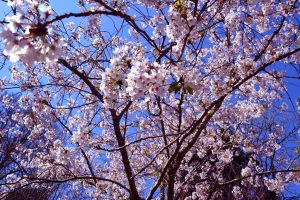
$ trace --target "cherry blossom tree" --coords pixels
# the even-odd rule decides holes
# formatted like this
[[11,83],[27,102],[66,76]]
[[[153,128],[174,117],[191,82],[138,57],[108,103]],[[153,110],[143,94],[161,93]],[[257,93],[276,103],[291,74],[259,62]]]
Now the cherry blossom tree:
[[[18,125],[26,127],[31,145],[20,149],[19,161],[22,167],[36,169],[34,174],[17,176],[8,183],[11,189],[25,185],[66,184],[74,194],[84,193],[92,199],[168,199],[278,199],[288,183],[299,183],[299,118],[300,101],[283,103],[288,92],[287,78],[299,78],[300,44],[300,4],[298,0],[246,0],[236,1],[214,0],[77,0],[78,12],[67,12],[58,15],[48,0],[6,0],[12,10],[1,23],[1,32],[3,55],[10,59],[9,70],[11,77],[3,77],[0,84],[1,90],[13,89],[23,94],[18,101],[19,106],[28,112],[17,111],[12,115]],[[284,121],[286,112],[292,113],[287,125]],[[4,107],[12,106],[5,98],[2,102]],[[287,77],[286,72],[293,72],[292,76]]]
[[51,193],[57,189],[58,183],[54,188],[52,183],[44,187],[32,187],[30,184],[26,185],[21,184],[17,187],[10,188],[10,183],[17,184],[17,182],[20,177],[27,176],[32,174],[36,171],[31,168],[26,168],[22,167],[21,162],[27,159],[22,154],[22,148],[26,148],[31,146],[27,138],[30,133],[24,126],[20,126],[12,117],[14,113],[22,111],[23,112],[27,112],[26,110],[22,110],[16,103],[18,99],[18,95],[4,93],[0,95],[1,101],[9,101],[9,107],[0,107],[0,117],[1,115],[0,128],[1,132],[0,139],[0,183],[2,190],[0,194],[1,199],[5,198],[7,200],[47,200]]

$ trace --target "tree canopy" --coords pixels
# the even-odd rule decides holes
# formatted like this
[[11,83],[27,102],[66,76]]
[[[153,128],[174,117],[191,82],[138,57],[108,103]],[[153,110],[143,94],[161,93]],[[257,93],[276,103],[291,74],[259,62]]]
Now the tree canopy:
[[[289,87],[300,79],[300,4],[297,0],[76,0],[79,11],[68,11],[66,4],[62,3],[64,14],[51,7],[53,2],[48,0],[6,0],[7,12],[0,25],[2,71],[9,75],[1,77],[0,88],[3,92],[9,91],[19,95],[17,101],[11,101],[8,94],[1,99],[1,108],[12,111],[9,121],[15,126],[2,126],[0,131],[1,147],[7,145],[4,141],[9,135],[16,139],[15,149],[8,153],[21,170],[7,174],[0,178],[0,198],[11,198],[23,191],[47,194],[47,198],[76,199],[138,199],[183,200],[280,199],[287,195],[284,188],[292,183],[300,183],[299,168],[299,122],[300,100],[296,90]],[[24,137],[27,143],[16,144]]]

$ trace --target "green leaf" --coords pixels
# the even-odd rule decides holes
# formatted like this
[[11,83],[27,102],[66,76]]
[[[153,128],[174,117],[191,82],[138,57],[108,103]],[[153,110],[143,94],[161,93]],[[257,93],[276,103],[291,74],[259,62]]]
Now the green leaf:
[[181,9],[183,7],[182,2],[183,4],[182,0],[176,0],[175,4],[177,8],[177,9]]
[[180,12],[181,10],[181,14],[186,14],[186,9],[185,5],[184,0],[176,0],[175,3],[175,8],[179,10]]
[[180,91],[181,87],[180,83],[178,82],[173,82],[170,86],[168,90],[169,93],[176,92],[174,93],[178,93]]
[[188,86],[184,88],[189,94],[193,95],[194,91],[193,90],[190,86]]

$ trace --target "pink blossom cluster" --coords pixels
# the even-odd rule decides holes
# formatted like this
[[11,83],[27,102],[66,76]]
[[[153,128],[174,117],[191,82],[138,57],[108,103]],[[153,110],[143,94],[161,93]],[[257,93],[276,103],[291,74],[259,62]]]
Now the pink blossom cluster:
[[[51,17],[53,13],[50,6],[47,7],[46,4],[41,4],[42,2],[29,0],[27,1],[9,1],[8,5],[12,6],[16,6],[17,14],[13,16],[9,16],[5,18],[8,24],[2,27],[1,35],[5,49],[3,53],[10,57],[10,61],[13,62],[21,61],[27,65],[31,65],[42,62],[51,62],[55,60],[63,53],[62,49],[63,43],[61,39],[53,34],[51,29],[42,23]],[[22,9],[22,7],[32,10],[30,14],[25,14],[26,10]]]

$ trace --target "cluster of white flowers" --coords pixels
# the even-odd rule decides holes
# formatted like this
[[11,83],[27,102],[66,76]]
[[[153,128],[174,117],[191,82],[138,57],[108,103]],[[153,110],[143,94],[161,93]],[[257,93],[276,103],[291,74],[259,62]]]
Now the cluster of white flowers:
[[37,1],[33,0],[8,0],[7,3],[8,6],[14,6],[23,5],[27,3],[32,4],[37,4]]
[[167,83],[168,75],[165,64],[159,64],[156,62],[151,62],[147,60],[144,56],[144,49],[141,47],[133,48],[128,44],[121,47],[116,48],[114,52],[114,57],[110,60],[111,67],[106,69],[102,76],[102,80],[100,86],[101,91],[103,92],[105,100],[108,106],[112,104],[114,99],[129,97],[133,99],[143,98],[149,95],[162,95],[166,92],[167,88]]
[[189,33],[193,38],[194,34],[198,34],[197,32],[191,33],[190,34],[191,28],[191,27],[195,26],[199,22],[195,16],[193,16],[191,10],[187,9],[181,5],[181,6],[176,8],[176,6],[170,6],[169,10],[169,14],[170,20],[169,18],[169,23],[166,27],[165,31],[167,36],[169,37],[171,42],[175,42],[177,44],[173,47],[173,51],[174,55],[178,55],[180,54],[185,41],[185,38]]
[[143,4],[145,6],[154,7],[158,9],[158,7],[159,9],[161,5],[162,7],[163,0],[138,0],[138,3]]
[[232,192],[234,196],[236,199],[237,200],[242,200],[243,198],[243,196],[241,188],[238,186],[234,186],[232,190]]
[[[35,15],[38,13],[38,15],[43,15],[45,21],[53,14],[52,10],[50,6],[46,7],[44,4],[40,4],[36,1],[9,1],[8,4],[15,6],[27,6],[34,11],[29,15],[25,16],[24,11],[19,8],[16,15],[6,17],[5,19],[8,23],[4,26],[0,34],[3,39],[3,43],[5,47],[3,53],[9,57],[11,62],[16,62],[20,60],[27,65],[32,65],[36,63],[43,62],[50,62],[56,60],[59,56],[63,54],[62,48],[63,46],[63,40],[56,37],[50,36],[51,30],[44,25],[39,21],[35,24],[31,22],[36,19]],[[26,26],[22,30],[20,27],[26,24]]]
[[275,179],[270,179],[266,177],[264,179],[264,183],[270,191],[275,191],[273,192],[279,193],[283,192],[284,189],[286,184],[286,179],[285,175],[281,173],[277,173],[275,177]]
[[247,166],[248,167],[243,168],[241,171],[241,175],[244,177],[250,176],[252,173],[252,169],[251,168]]
[[128,85],[129,86],[125,89],[131,97],[135,98],[144,97],[147,93],[151,95],[155,94],[159,96],[164,94],[165,91],[166,93],[166,86],[165,86],[167,79],[167,72],[165,69],[164,65],[159,65],[159,64],[155,62],[153,64],[149,64],[146,60],[145,62],[139,62],[134,64],[130,70],[126,80]]
[[228,149],[227,149],[224,151],[219,152],[218,157],[219,160],[225,163],[230,163],[232,161],[233,153]]
[[243,7],[238,7],[237,9],[235,8],[231,9],[227,15],[226,14],[225,20],[225,24],[228,28],[233,29],[237,28],[238,30],[238,25],[243,19],[243,14],[241,13],[245,13],[246,9]]

